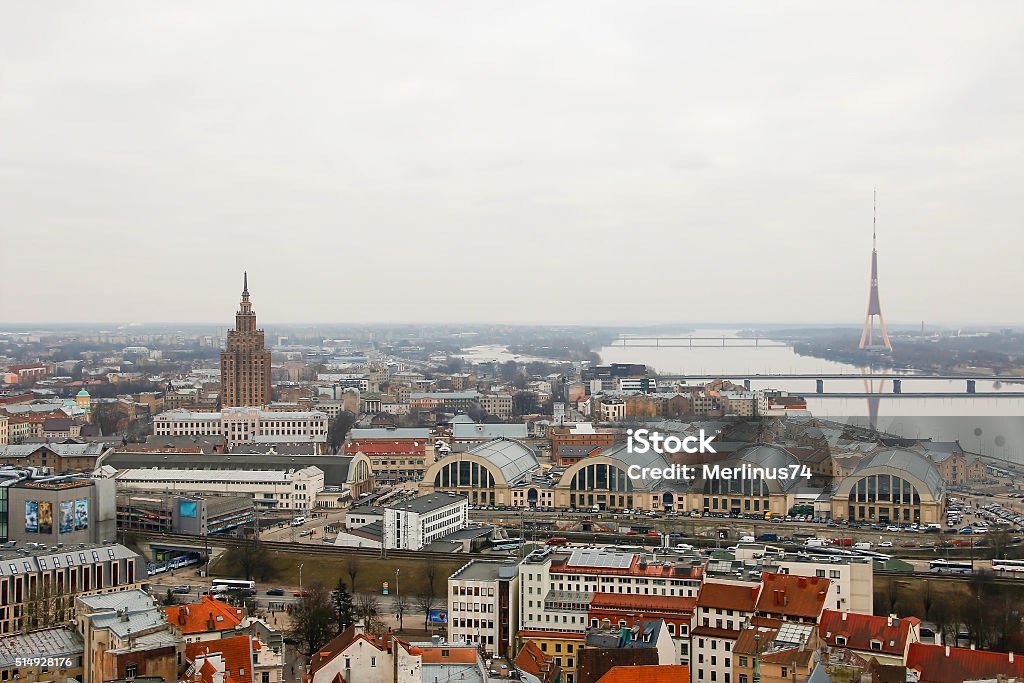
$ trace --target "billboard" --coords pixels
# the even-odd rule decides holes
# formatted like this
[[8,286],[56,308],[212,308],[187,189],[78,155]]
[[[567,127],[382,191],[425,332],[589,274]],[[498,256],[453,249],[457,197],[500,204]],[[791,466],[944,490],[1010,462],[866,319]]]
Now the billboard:
[[38,533],[38,502],[34,501],[25,501],[25,533]]
[[45,502],[39,502],[38,507],[39,518],[38,519],[38,533],[43,534],[53,534],[53,506],[51,502]]
[[89,512],[88,499],[79,499],[75,501],[75,529],[79,530],[88,528],[89,522]]
[[197,518],[197,502],[193,501],[181,500],[179,503],[179,515],[182,517],[193,518]]
[[73,501],[61,501],[59,507],[59,533],[63,534],[74,531],[75,521],[73,506]]
[[428,616],[428,622],[431,624],[447,624],[448,622],[447,610],[437,609],[430,609]]

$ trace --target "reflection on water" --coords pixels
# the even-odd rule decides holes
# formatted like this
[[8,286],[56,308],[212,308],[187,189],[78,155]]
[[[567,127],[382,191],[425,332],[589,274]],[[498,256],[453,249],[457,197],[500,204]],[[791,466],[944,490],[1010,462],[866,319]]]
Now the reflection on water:
[[[879,429],[910,437],[930,436],[937,440],[959,440],[966,449],[1020,462],[1024,457],[1024,398],[996,398],[981,396],[966,398],[924,398],[905,395],[916,391],[966,393],[965,381],[917,381],[903,374],[902,379],[904,396],[892,396],[892,381],[874,382],[874,390],[882,392],[877,399]],[[831,373],[861,374],[869,369],[850,364],[799,355],[789,346],[664,348],[609,346],[598,350],[603,363],[644,363],[664,374],[749,374],[752,388],[775,388],[805,395],[813,415],[839,419],[852,416],[851,421],[866,422],[869,410],[867,398],[816,398],[814,380],[758,380],[757,374],[788,373],[798,374]],[[861,379],[825,381],[825,391],[867,392],[867,382]],[[737,330],[704,329],[672,336],[736,337]],[[977,391],[1024,391],[1024,386],[978,381]]]

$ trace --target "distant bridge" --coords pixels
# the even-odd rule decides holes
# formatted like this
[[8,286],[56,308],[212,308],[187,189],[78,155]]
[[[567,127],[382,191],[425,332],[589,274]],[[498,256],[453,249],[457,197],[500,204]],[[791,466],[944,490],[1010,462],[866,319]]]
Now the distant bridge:
[[[746,389],[750,389],[753,381],[794,380],[813,381],[815,385],[814,395],[825,397],[868,397],[877,396],[884,393],[895,396],[903,395],[921,398],[950,398],[980,396],[991,398],[1024,398],[1024,387],[1019,391],[977,391],[977,382],[1024,383],[1024,376],[997,376],[977,374],[898,375],[875,372],[866,372],[861,374],[847,373],[768,373],[657,375],[658,382],[678,382],[722,380],[741,381]],[[903,392],[903,380],[922,381],[964,381],[964,392],[941,391],[934,392],[922,391]],[[824,386],[825,380],[834,381],[878,381],[877,390],[873,384],[867,391],[826,392]],[[885,381],[892,381],[891,393],[881,389]]]
[[612,346],[625,347],[654,348],[673,348],[744,347],[786,347],[790,344],[765,337],[694,336],[621,336],[612,342]]

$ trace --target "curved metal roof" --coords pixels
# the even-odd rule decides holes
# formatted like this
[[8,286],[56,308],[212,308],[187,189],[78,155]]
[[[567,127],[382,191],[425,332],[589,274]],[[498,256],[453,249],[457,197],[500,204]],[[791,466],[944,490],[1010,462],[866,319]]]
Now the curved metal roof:
[[867,470],[874,468],[886,467],[907,472],[925,484],[934,498],[938,499],[945,489],[944,480],[931,460],[917,452],[909,449],[898,448],[879,452],[863,459],[856,467],[851,475],[851,479],[870,474]]
[[[539,468],[539,463],[533,450],[519,442],[509,439],[496,439],[473,447],[466,453],[480,457],[499,468],[503,476],[509,484],[513,484],[529,474]],[[447,457],[458,457],[455,455]]]
[[[622,469],[627,470],[634,465],[640,468],[651,468],[663,470],[671,465],[663,454],[656,452],[652,448],[645,453],[629,452],[627,443],[620,442],[602,451],[598,457],[606,457],[622,463]],[[673,480],[651,479],[631,479],[634,489],[653,491],[670,488],[675,488],[677,484],[683,484],[687,482],[677,482]],[[580,463],[585,463],[590,459],[584,459]]]

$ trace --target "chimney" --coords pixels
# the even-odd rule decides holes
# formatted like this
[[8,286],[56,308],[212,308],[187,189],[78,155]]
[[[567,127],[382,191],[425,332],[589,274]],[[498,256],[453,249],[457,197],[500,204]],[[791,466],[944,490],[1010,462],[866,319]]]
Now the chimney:
[[798,584],[800,588],[803,588],[807,586],[807,581],[806,577],[805,577],[800,576],[798,580]]
[[896,614],[890,614],[887,618],[887,626],[891,628],[894,624],[896,618]]
[[945,647],[945,656],[948,657],[950,656],[950,647],[951,646],[947,645]]
[[1009,663],[1013,663],[1014,661],[1014,654],[1012,651],[1008,653],[1008,657]]

